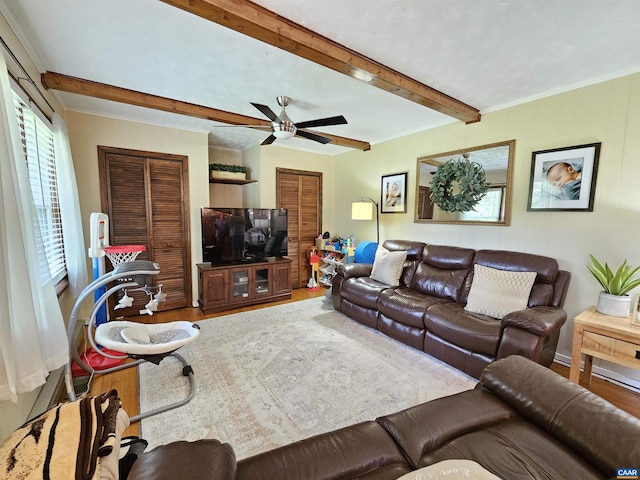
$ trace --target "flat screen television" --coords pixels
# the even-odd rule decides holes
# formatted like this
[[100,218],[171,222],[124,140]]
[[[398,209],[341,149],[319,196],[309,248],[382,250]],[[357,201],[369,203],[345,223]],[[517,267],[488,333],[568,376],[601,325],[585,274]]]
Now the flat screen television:
[[203,261],[215,265],[234,264],[267,261],[269,257],[282,257],[288,255],[288,218],[286,209],[240,208],[227,208],[201,207],[201,222]]

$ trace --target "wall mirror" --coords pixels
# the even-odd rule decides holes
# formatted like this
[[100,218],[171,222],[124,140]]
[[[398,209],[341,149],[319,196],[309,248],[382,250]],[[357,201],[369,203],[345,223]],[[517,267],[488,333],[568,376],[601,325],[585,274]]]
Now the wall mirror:
[[[515,140],[490,144],[421,157],[417,158],[417,170],[416,203],[414,223],[439,223],[489,225],[506,226],[510,225],[512,189],[512,177],[515,147]],[[432,177],[439,165],[450,160],[454,160],[466,158],[483,166],[489,186],[487,193],[471,212],[447,212],[440,209],[430,199],[431,192],[430,187]]]

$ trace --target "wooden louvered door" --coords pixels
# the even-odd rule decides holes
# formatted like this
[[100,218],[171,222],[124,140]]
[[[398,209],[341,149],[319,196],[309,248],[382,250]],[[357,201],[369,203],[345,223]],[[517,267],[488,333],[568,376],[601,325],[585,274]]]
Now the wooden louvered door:
[[276,173],[276,199],[278,208],[286,208],[288,212],[288,258],[292,259],[291,272],[291,280],[293,288],[305,287],[311,275],[311,268],[307,257],[308,249],[314,246],[317,235],[321,232],[322,224],[322,172],[317,172],[283,169],[277,168]]
[[[151,260],[160,264],[160,273],[153,277],[153,286],[163,284],[163,290],[167,295],[167,301],[160,304],[157,310],[166,310],[191,306],[190,238],[187,172],[187,157],[98,146],[102,209],[109,217],[110,245],[142,244],[147,249],[137,258]],[[133,307],[117,310],[117,316],[137,315],[149,299],[146,295],[139,293],[134,295],[135,301]]]

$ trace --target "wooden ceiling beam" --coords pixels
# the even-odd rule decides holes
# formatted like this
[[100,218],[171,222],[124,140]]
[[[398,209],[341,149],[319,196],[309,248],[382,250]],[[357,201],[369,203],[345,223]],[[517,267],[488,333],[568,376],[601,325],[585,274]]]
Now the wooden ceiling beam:
[[[42,84],[46,89],[57,90],[82,95],[178,114],[234,125],[254,125],[258,127],[270,127],[270,121],[243,115],[173,99],[106,84],[53,72],[46,72],[40,75]],[[323,132],[312,131],[312,132],[332,139],[333,144],[365,151],[370,150],[370,144],[364,141],[331,135]]]
[[166,3],[301,57],[419,104],[467,123],[480,122],[480,114],[478,110],[460,101],[362,55],[254,3],[248,0],[160,0]]

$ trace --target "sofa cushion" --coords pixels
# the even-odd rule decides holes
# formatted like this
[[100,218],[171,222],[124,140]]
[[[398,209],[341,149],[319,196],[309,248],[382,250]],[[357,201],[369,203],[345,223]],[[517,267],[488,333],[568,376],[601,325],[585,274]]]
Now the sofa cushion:
[[467,248],[428,244],[424,249],[422,257],[422,261],[427,264],[440,269],[451,270],[470,269],[473,264],[475,256],[475,250]]
[[415,270],[411,287],[422,293],[459,302],[465,286],[467,277],[472,268],[475,251],[471,249],[434,245],[427,245],[424,250],[422,260]]
[[[586,457],[580,455],[568,445],[522,418],[517,417],[480,429],[466,432],[437,449],[425,452],[417,467],[429,465],[449,459],[465,458],[476,462],[502,479],[569,479],[592,480],[605,478],[600,471],[592,466]],[[615,479],[615,470],[610,475]]]
[[381,292],[378,303],[378,309],[382,314],[394,319],[400,323],[420,328],[424,328],[424,315],[428,307],[437,303],[448,302],[450,300],[421,293],[406,287],[388,288]]
[[405,251],[407,254],[407,260],[413,261],[414,260],[420,260],[422,257],[424,248],[426,244],[421,242],[410,241],[404,240],[385,240],[383,247],[391,251]]
[[429,331],[450,343],[472,352],[482,353],[491,357],[496,356],[502,330],[501,322],[491,317],[466,311],[463,306],[457,303],[440,303],[430,306],[425,315],[425,326]]
[[370,309],[377,310],[377,304],[380,292],[390,287],[369,277],[359,277],[357,278],[351,278],[342,282],[341,287],[341,293],[343,298],[350,301],[355,304]]
[[382,283],[392,286],[398,286],[400,277],[402,273],[405,261],[407,257],[407,251],[390,251],[383,247],[379,246],[376,252],[375,258],[371,274],[371,278]]
[[450,300],[455,302],[459,301],[459,297],[465,283],[465,280],[469,272],[468,270],[445,270],[437,268],[423,262],[421,262],[417,267],[416,271],[413,278],[412,288],[421,293]]
[[447,444],[454,439],[470,431],[482,429],[519,415],[511,407],[493,395],[483,390],[475,389],[432,400],[389,415],[379,417],[375,420],[383,426],[401,447],[409,462],[414,468],[418,468],[424,455]]
[[537,274],[536,272],[514,272],[496,269],[475,264],[474,275],[465,310],[501,319],[509,313],[526,309],[531,290]]

